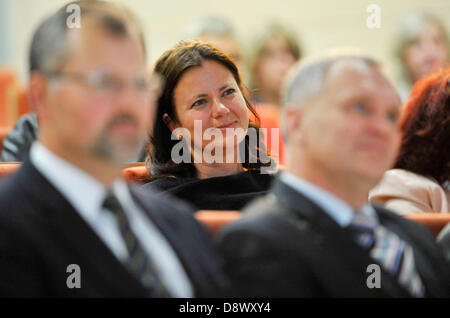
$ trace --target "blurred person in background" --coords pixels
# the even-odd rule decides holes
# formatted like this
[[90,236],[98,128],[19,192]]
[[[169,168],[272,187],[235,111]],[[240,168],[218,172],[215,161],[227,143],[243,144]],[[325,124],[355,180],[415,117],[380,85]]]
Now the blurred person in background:
[[277,23],[273,23],[263,28],[255,38],[250,49],[249,60],[251,77],[250,82],[250,88],[255,96],[256,102],[260,103],[277,105],[281,104],[282,85],[287,73],[290,69],[302,56],[302,52],[297,35],[293,31],[282,25]]
[[416,81],[425,76],[435,72],[449,63],[450,51],[450,44],[448,34],[444,25],[438,18],[429,13],[419,11],[417,12],[412,12],[403,17],[397,28],[394,39],[394,54],[401,68],[400,79],[397,87],[402,101],[406,101],[412,86]]
[[[244,94],[244,89],[238,69],[230,57],[208,43],[200,41],[182,41],[164,53],[155,64],[154,71],[161,75],[165,84],[159,103],[153,131],[149,139],[148,153],[150,160],[150,181],[144,188],[157,188],[191,203],[200,209],[227,210],[239,210],[251,200],[258,196],[265,194],[272,180],[272,174],[262,173],[263,168],[272,164],[271,158],[266,155],[264,145],[259,142],[259,138],[252,139],[250,133],[256,132],[257,126],[249,120],[250,112],[257,119],[254,109]],[[184,144],[183,155],[186,160],[174,159],[174,148]],[[212,144],[217,157],[209,159],[204,155]],[[190,136],[190,140],[185,136],[174,136],[178,129],[186,129]],[[219,141],[215,136],[208,140],[204,138],[206,131],[219,134]],[[195,135],[195,124],[201,124],[199,140]],[[228,136],[228,132],[235,132],[239,130],[243,133],[236,137]],[[237,160],[238,153],[244,160]],[[228,153],[234,154],[229,161]]]
[[241,44],[240,44],[233,25],[226,19],[222,17],[212,16],[207,16],[195,21],[187,27],[183,38],[187,40],[199,40],[207,42],[218,48],[220,50],[229,55],[238,68],[241,75],[246,73],[244,67]]
[[39,129],[37,115],[34,111],[21,116],[18,120],[13,128],[4,139],[0,159],[1,162],[23,162],[29,154],[29,151],[33,142],[38,139]]
[[[283,165],[285,162],[284,155],[284,142],[281,135],[280,126],[280,111],[282,88],[283,82],[288,72],[291,68],[302,56],[302,50],[296,33],[284,26],[278,23],[273,23],[264,27],[255,38],[251,46],[249,55],[250,83],[250,88],[255,97],[257,111],[260,116],[261,122],[261,127],[267,129],[267,148],[275,150],[270,154]],[[278,142],[278,154],[272,142],[272,128],[278,129],[278,139],[275,135],[273,142]]]
[[369,194],[369,200],[383,203],[386,207],[400,214],[406,214],[420,212],[431,212],[450,213],[450,67],[435,73],[430,75],[418,81],[414,86],[409,98],[404,107],[400,122],[402,137],[399,155],[393,169],[386,171],[382,180]]

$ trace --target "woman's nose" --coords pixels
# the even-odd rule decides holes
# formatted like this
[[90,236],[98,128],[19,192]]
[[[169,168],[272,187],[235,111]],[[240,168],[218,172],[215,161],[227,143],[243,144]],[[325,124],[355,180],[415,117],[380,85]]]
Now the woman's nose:
[[217,118],[215,117],[220,117],[226,115],[229,111],[228,107],[218,100],[214,100],[212,103],[212,107],[211,111],[212,117]]

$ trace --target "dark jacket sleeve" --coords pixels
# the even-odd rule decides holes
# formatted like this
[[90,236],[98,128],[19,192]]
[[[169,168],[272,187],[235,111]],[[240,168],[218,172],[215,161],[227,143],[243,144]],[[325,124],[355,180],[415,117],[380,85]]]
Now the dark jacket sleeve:
[[450,224],[448,224],[439,234],[437,241],[439,245],[442,249],[444,253],[444,255],[447,261],[450,262]]
[[15,126],[5,139],[3,143],[3,147],[0,159],[0,161],[5,162],[23,162],[29,151],[32,143],[37,139],[38,131],[38,123],[36,113],[29,113],[22,116],[18,121]]

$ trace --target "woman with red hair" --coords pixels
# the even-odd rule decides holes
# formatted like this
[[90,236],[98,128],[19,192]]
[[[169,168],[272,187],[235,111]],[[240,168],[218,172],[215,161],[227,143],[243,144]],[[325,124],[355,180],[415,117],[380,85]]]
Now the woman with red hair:
[[369,193],[369,200],[381,202],[388,208],[402,214],[421,212],[435,212],[448,213],[450,208],[450,73],[450,67],[424,78],[416,83],[404,108],[400,122],[400,127],[402,134],[402,139],[398,157],[393,169],[386,172],[381,182]]

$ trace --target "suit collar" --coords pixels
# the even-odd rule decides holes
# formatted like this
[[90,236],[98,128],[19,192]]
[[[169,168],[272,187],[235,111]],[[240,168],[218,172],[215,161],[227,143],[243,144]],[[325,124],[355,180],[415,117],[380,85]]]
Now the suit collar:
[[414,248],[414,257],[416,268],[420,275],[425,286],[427,296],[442,295],[446,293],[439,287],[443,285],[438,279],[445,279],[441,277],[436,277],[433,264],[430,260],[435,258],[435,255],[430,255],[432,248],[425,243],[427,242],[420,240],[415,240],[411,237],[410,232],[404,230],[409,227],[407,223],[412,222],[387,210],[380,206],[375,204],[374,207],[376,210],[381,223],[395,233],[404,241]]
[[280,180],[305,196],[316,205],[318,206],[338,223],[342,227],[349,225],[355,213],[353,209],[349,204],[333,194],[323,189],[318,186],[292,174],[287,171],[283,171],[280,175]]
[[[202,292],[210,290],[208,283],[204,278],[204,273],[201,272],[201,267],[203,263],[201,259],[205,256],[201,253],[194,255],[192,249],[186,249],[187,243],[185,240],[190,239],[172,228],[173,226],[165,216],[164,214],[149,207],[153,206],[148,201],[155,197],[150,193],[145,192],[140,188],[130,187],[130,193],[134,200],[151,220],[161,233],[165,234],[165,237],[175,252],[183,266],[194,288],[195,297],[206,297],[209,295]],[[172,213],[168,211],[162,211],[165,213]]]
[[40,215],[39,216],[46,225],[59,237],[61,245],[67,246],[67,249],[73,249],[72,255],[79,255],[74,261],[79,261],[84,264],[79,264],[82,269],[85,265],[89,270],[89,274],[97,277],[102,280],[105,284],[109,284],[112,290],[120,291],[120,294],[140,295],[145,296],[146,291],[136,278],[130,273],[126,269],[112,253],[109,249],[90,227],[81,217],[74,208],[58,190],[27,160],[19,170],[15,176],[16,180],[20,183],[23,191],[27,193]]
[[[338,257],[340,257],[339,261],[345,263],[356,272],[361,271],[366,272],[367,266],[376,262],[370,256],[368,252],[362,249],[356,242],[352,236],[346,229],[342,227],[318,206],[305,196],[277,178],[274,182],[271,191],[281,206],[293,212],[291,217],[298,217],[306,220],[310,224],[311,230],[318,234],[319,239],[326,250],[331,251]],[[390,275],[381,268],[381,279],[383,286],[383,290],[388,292],[389,295],[397,297],[410,297],[409,293]],[[350,251],[359,251],[357,254]]]

